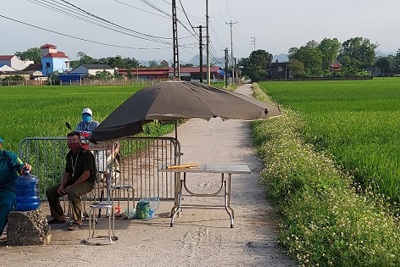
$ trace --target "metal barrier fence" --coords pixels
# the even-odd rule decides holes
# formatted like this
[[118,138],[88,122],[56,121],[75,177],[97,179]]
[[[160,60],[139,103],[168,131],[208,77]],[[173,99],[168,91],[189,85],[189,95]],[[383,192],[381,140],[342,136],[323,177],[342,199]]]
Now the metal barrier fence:
[[[113,185],[132,185],[135,191],[135,198],[138,199],[146,197],[158,197],[161,199],[174,199],[174,173],[157,172],[160,165],[172,165],[179,164],[181,154],[179,141],[171,137],[129,137],[121,140],[112,142],[113,148],[118,141],[120,151],[119,156],[115,157],[111,156],[111,159],[114,163],[120,157],[119,161],[111,166],[106,158],[113,154],[113,149],[109,149],[92,151],[95,156],[99,180],[96,187],[94,197],[98,199],[107,187],[103,174],[106,172],[111,173],[110,179]],[[44,200],[46,189],[60,182],[62,176],[65,168],[66,155],[68,152],[66,137],[35,137],[23,139],[19,145],[19,156],[22,161],[32,164],[32,174],[36,175],[40,180],[40,188],[41,196]],[[119,199],[124,199],[128,198],[129,190],[119,192]]]

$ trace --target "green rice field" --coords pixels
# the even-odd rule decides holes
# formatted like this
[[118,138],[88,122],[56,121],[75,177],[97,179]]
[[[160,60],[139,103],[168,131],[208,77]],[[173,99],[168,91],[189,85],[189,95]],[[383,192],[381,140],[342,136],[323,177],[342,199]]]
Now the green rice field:
[[[114,110],[128,98],[140,89],[150,84],[137,84],[139,85],[93,86],[30,86],[0,87],[0,112],[1,116],[0,129],[0,136],[6,141],[3,146],[6,150],[18,151],[18,146],[20,141],[27,137],[64,137],[69,131],[64,122],[69,122],[73,129],[81,120],[81,113],[84,107],[90,107],[93,111],[93,119],[101,122]],[[151,133],[146,135],[153,136],[173,130],[173,125],[157,126],[148,123]],[[224,82],[211,84],[217,87],[224,87]]]
[[3,146],[5,150],[12,150],[17,152],[19,142],[26,137],[64,137],[69,131],[65,124],[68,121],[74,129],[81,119],[82,108],[89,107],[93,110],[93,119],[100,122],[106,118],[111,112],[133,94],[146,85],[129,86],[61,86],[38,86],[0,87],[0,112],[1,116],[0,129],[0,136],[6,141]]
[[300,82],[265,82],[259,84],[265,92],[273,98],[276,102],[285,107],[289,107],[301,113],[305,122],[303,127],[299,129],[305,141],[313,144],[319,150],[324,150],[330,152],[337,163],[354,176],[355,182],[366,187],[371,187],[377,192],[384,194],[392,203],[399,202],[400,194],[400,79],[396,78],[379,79],[360,81],[322,81]]

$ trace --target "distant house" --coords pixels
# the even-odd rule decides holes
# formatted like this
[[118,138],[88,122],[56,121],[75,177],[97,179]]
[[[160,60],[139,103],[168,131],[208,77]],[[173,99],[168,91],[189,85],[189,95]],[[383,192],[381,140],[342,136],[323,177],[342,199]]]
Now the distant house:
[[330,65],[330,70],[334,72],[338,72],[342,70],[342,65],[338,62],[336,62]]
[[13,70],[15,71],[0,71],[0,80],[7,77],[14,76],[20,76],[24,78],[24,80],[39,80],[42,76],[42,75],[41,71],[27,71],[23,70],[21,71],[17,71]]
[[23,70],[25,71],[40,71],[41,73],[42,69],[42,64],[40,63],[36,63],[38,64],[32,64],[28,66],[28,67]]
[[291,76],[291,75],[289,62],[278,62],[278,60],[275,61],[275,62],[271,64],[267,71],[271,79],[285,80],[292,77]]
[[34,63],[31,61],[25,61],[21,60],[15,55],[0,55],[0,67],[7,66],[15,70],[22,70],[26,68],[29,64]]
[[[173,79],[174,75],[174,69],[169,67],[165,68],[131,68],[131,77],[144,80],[150,80],[155,79],[164,80]],[[200,80],[200,67],[184,67],[180,69],[181,80],[189,80],[187,81],[196,80]],[[210,75],[212,79],[223,79],[219,73],[220,67],[210,67]],[[128,74],[126,69],[118,69],[117,73],[122,76],[127,76]],[[207,68],[203,66],[203,77],[206,81],[207,72]]]
[[71,74],[83,74],[88,76],[92,75],[94,76],[98,72],[106,71],[113,75],[114,75],[114,68],[110,66],[107,64],[82,64],[77,67],[69,72]]
[[161,67],[165,67],[168,68],[169,66],[169,65],[168,61],[164,60],[162,61],[161,61],[160,65]]
[[[180,75],[181,80],[185,80],[189,81],[194,80],[200,80],[200,67],[182,67],[184,68],[180,68]],[[213,80],[224,78],[219,75],[220,67],[210,67],[210,75]],[[207,78],[207,67],[203,67],[202,72],[203,70],[203,79],[206,80]],[[174,69],[170,67],[169,74],[169,78],[173,79],[174,73]]]
[[54,73],[62,73],[70,70],[70,60],[68,56],[66,56],[64,52],[58,51],[57,52],[57,47],[51,44],[45,44],[40,47],[41,48],[42,60],[41,58],[42,68],[42,72],[44,76],[49,76]]
[[4,65],[0,67],[0,71],[3,72],[9,72],[16,71],[16,70],[12,68],[7,65]]
[[0,69],[0,79],[1,79],[12,76],[20,76],[24,78],[26,80],[36,80],[41,79],[39,78],[43,76],[40,68],[35,68],[32,66],[42,65],[40,64],[32,64],[22,70],[17,70],[12,68],[7,65],[3,65]]
[[[170,68],[168,67],[166,68],[132,68],[131,71],[130,75],[135,78],[143,80],[152,80],[156,79],[163,80],[168,80],[168,75]],[[117,71],[118,75],[124,76],[128,76],[128,71],[125,69],[119,68]]]

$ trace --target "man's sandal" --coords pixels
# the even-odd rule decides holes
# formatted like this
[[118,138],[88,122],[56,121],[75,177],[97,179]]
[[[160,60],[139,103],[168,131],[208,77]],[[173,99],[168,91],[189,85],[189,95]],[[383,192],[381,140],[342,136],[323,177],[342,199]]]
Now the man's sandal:
[[73,223],[69,225],[68,230],[69,231],[75,231],[80,229],[81,227],[82,229],[83,224],[79,224],[75,222],[73,222]]

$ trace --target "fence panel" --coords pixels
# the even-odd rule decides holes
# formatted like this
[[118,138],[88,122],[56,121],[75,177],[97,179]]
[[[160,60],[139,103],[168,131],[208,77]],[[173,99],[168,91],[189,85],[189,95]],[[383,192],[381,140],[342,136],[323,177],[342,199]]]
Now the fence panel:
[[[158,197],[161,199],[174,199],[174,185],[175,181],[173,173],[158,172],[159,165],[172,165],[180,163],[180,144],[175,138],[169,137],[144,138],[136,137],[129,137],[118,141],[120,144],[120,156],[121,158],[118,169],[110,169],[110,173],[116,171],[111,182],[118,185],[125,184],[132,184],[135,190],[135,198],[138,199],[145,197]],[[66,155],[68,152],[66,137],[34,137],[32,138],[26,138],[21,141],[19,147],[19,157],[25,162],[32,164],[32,174],[37,175],[40,180],[40,189],[41,197],[45,199],[45,193],[46,189],[60,182],[62,176],[65,168]],[[96,159],[97,170],[103,172],[107,169],[101,157],[106,157],[106,154],[112,154],[112,150],[103,150],[101,151],[92,151]],[[97,199],[101,194],[101,191],[106,189],[106,183],[103,181],[99,181],[95,194]],[[120,199],[125,199],[128,197],[127,192],[121,191]],[[98,177],[103,178],[100,172]]]

